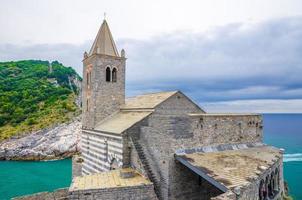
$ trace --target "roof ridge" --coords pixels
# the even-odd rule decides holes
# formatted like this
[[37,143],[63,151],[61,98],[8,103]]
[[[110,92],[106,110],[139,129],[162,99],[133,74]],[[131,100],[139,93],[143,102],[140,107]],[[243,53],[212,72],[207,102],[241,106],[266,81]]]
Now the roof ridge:
[[139,94],[135,96],[130,96],[125,99],[130,98],[134,98],[139,96],[143,96],[155,94],[172,93],[170,94],[173,94],[179,92],[179,90],[173,90],[169,91],[165,91],[157,92],[153,92],[141,94]]

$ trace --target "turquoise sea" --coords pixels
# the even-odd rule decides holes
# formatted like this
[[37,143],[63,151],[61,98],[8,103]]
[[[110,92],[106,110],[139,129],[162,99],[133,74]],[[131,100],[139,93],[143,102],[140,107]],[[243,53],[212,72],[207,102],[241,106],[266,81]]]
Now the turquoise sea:
[[264,143],[270,144],[285,149],[284,160],[284,174],[285,178],[289,185],[290,193],[294,198],[296,200],[302,200],[302,114],[264,114]]
[[[44,162],[12,162],[0,161],[0,200],[6,200],[12,197],[44,191],[52,191],[57,188],[68,187],[71,181],[71,159],[67,159],[63,160]],[[289,184],[291,195],[294,196],[295,200],[302,200],[302,121],[302,114],[264,114],[264,134],[265,132],[264,142],[285,149],[284,162],[284,170],[285,178]]]
[[45,191],[52,191],[58,188],[66,187],[70,184],[71,180],[71,159],[65,159],[65,160],[33,162],[0,161],[0,200],[7,200],[12,197],[29,194]]

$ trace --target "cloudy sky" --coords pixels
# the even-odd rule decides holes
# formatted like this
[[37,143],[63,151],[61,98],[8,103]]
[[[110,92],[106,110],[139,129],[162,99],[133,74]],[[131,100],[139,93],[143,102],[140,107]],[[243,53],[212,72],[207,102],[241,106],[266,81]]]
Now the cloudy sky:
[[106,13],[106,17],[119,50],[125,48],[127,57],[127,95],[130,96],[146,92],[166,90],[181,90],[201,105],[206,111],[219,112],[302,112],[302,2],[298,0],[194,0],[162,0],[145,1],[141,0],[117,1],[90,0],[86,1],[66,0],[0,0],[0,61],[28,59],[58,60],[64,64],[74,67],[78,72],[82,74],[82,56],[84,51],[89,49]]

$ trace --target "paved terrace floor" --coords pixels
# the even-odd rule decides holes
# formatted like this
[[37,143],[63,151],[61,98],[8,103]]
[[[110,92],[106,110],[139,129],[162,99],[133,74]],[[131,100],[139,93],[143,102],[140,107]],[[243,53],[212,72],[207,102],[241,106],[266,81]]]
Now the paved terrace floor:
[[[125,187],[136,186],[150,184],[152,183],[137,172],[135,170],[134,172],[134,176],[130,178],[122,178],[120,175],[120,170],[113,170],[111,171],[105,172],[89,175],[87,175],[79,177],[74,177],[73,181],[69,190],[71,191],[80,190],[99,189],[104,188],[102,189],[108,188]],[[123,169],[126,170],[133,170],[131,169]]]
[[236,150],[228,150],[216,152],[198,153],[186,154],[180,155],[176,155],[176,159],[180,161],[188,167],[197,172],[199,171],[203,174],[208,177],[212,180],[216,181],[227,188],[232,189],[237,186],[241,186],[249,183],[251,179],[256,178],[268,169],[282,156],[280,150],[276,148],[269,146],[263,146],[261,147],[256,147],[244,149]]

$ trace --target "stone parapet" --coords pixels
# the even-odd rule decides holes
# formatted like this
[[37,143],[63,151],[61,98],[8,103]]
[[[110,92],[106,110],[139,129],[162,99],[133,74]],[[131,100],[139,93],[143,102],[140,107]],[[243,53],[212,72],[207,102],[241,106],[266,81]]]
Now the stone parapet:
[[69,199],[72,200],[92,199],[105,200],[130,200],[128,199],[135,200],[157,200],[157,198],[154,192],[153,184],[148,184],[144,185],[134,186],[129,187],[125,187],[105,188],[99,189],[83,190],[73,191],[69,192]]

